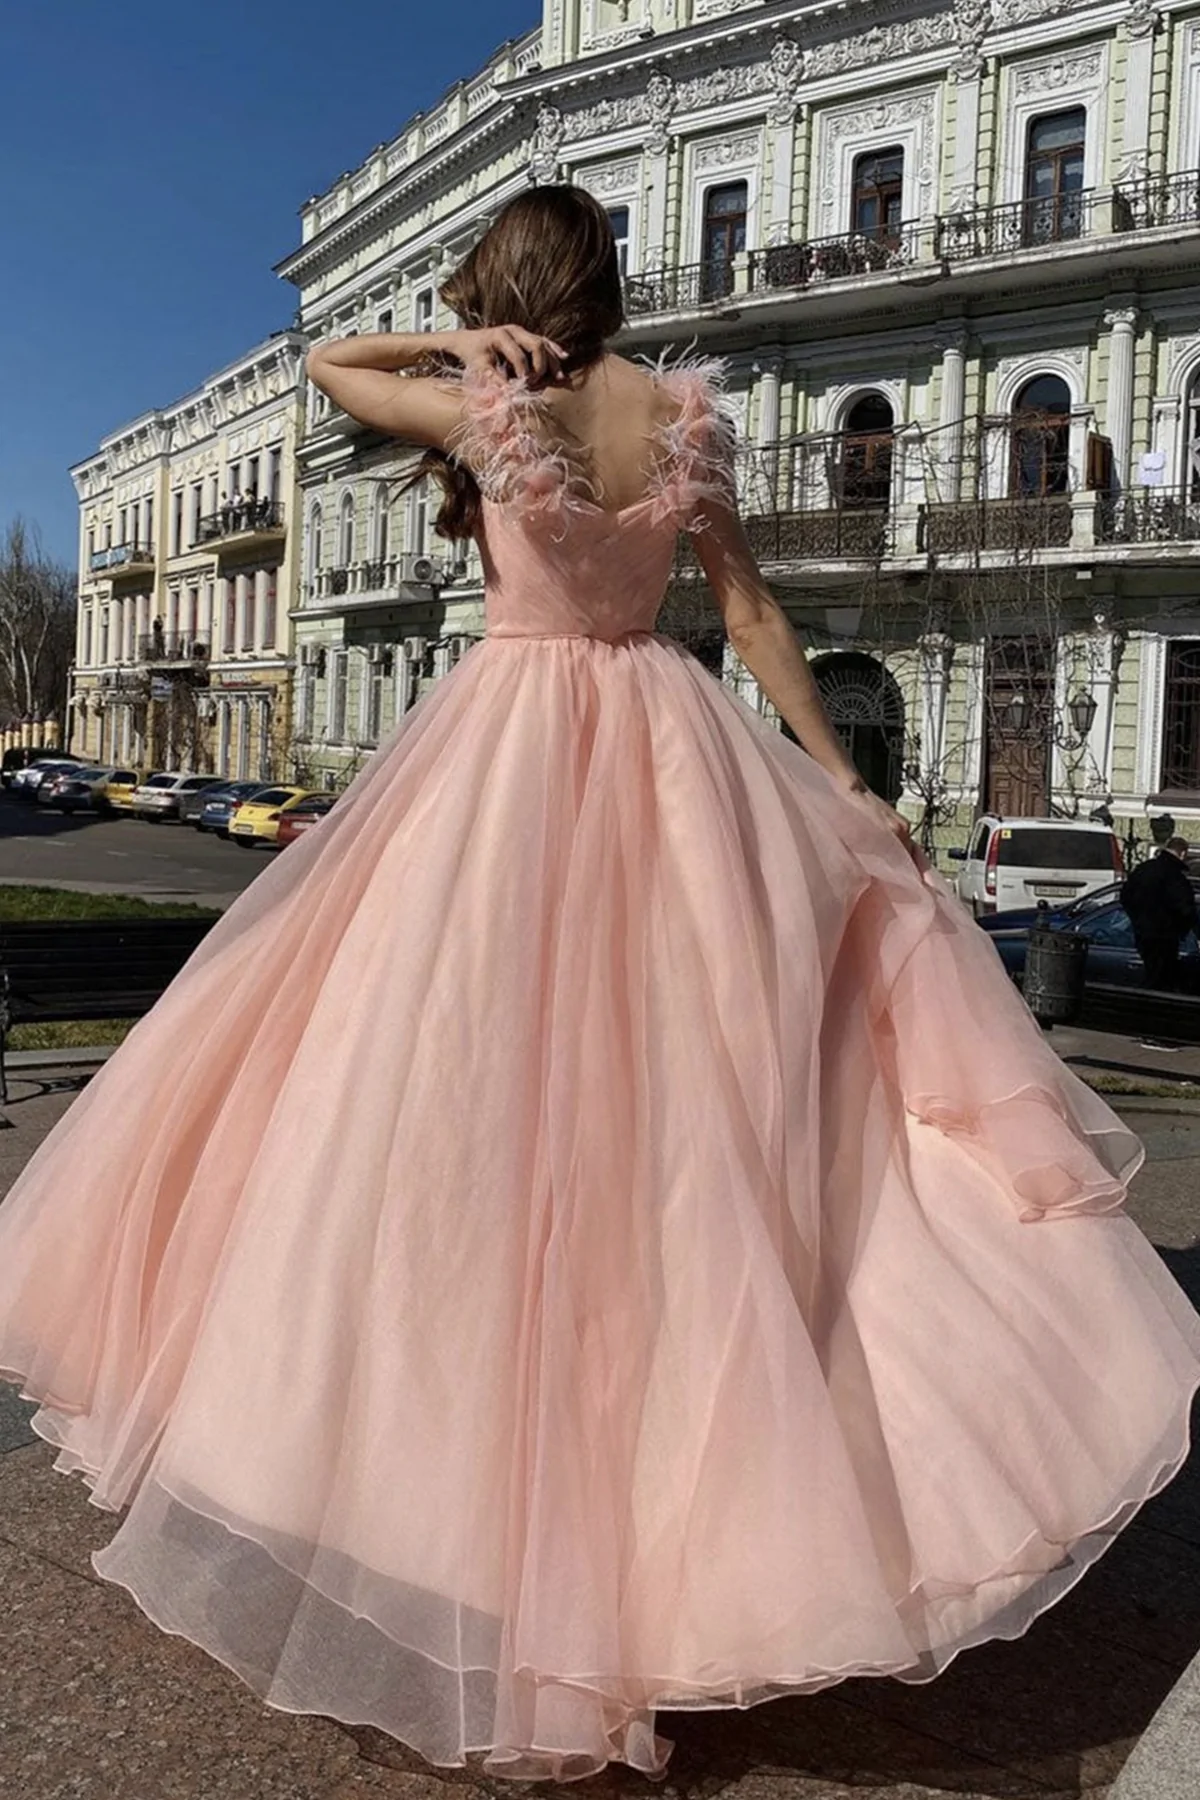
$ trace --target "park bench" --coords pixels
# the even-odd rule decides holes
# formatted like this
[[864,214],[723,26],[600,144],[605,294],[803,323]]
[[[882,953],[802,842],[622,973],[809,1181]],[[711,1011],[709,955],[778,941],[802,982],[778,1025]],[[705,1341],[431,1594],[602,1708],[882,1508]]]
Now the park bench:
[[0,921],[0,1104],[8,1099],[5,1061],[8,1033],[15,1024],[140,1018],[149,1011],[214,923],[212,919],[175,917],[52,921]]

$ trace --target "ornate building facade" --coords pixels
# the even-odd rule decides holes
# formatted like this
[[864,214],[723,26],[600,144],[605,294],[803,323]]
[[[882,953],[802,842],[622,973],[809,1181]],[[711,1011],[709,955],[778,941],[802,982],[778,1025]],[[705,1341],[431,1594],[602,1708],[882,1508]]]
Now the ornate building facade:
[[144,415],[105,439],[97,452],[71,470],[80,502],[80,594],[75,662],[68,710],[69,748],[98,761],[277,780],[288,771],[291,729],[292,615],[299,574],[295,506],[296,449],[303,430],[305,340],[290,331],[272,337],[171,406]]
[[[689,345],[725,356],[743,420],[742,490],[751,536],[767,576],[807,641],[833,716],[872,782],[921,820],[928,842],[956,842],[979,807],[1080,814],[1104,805],[1134,823],[1153,810],[1200,822],[1200,11],[1191,0],[854,0],[848,5],[720,0],[546,0],[542,21],[302,210],[302,242],[279,271],[296,285],[308,334],[439,324],[436,283],[504,202],[528,182],[579,181],[605,201],[622,247],[631,353]],[[305,553],[297,612],[297,755],[338,780],[483,625],[477,563],[430,538],[427,498],[398,490],[410,457],[316,405],[299,452]],[[713,628],[684,554],[671,604],[706,648]],[[756,704],[754,685],[725,653],[725,674]]]

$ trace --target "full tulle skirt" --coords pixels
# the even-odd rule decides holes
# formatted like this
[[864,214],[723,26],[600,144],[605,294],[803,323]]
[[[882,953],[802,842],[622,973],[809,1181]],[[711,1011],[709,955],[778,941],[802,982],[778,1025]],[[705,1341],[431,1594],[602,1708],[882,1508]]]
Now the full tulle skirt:
[[1121,1206],[1141,1147],[1105,1104],[1059,1063],[1029,1019],[990,945],[940,879],[671,639],[640,631],[617,639],[488,636],[401,722],[329,816],[261,873],[43,1143],[0,1210],[0,1365],[41,1405],[33,1423],[121,1522],[93,1562],[160,1626],[205,1648],[276,1707],[377,1725],[440,1765],[480,1752],[496,1774],[571,1779],[617,1759],[654,1774],[667,1762],[656,1711],[747,1704],[869,1673],[927,1681],[970,1644],[1019,1634],[1075,1581],[1187,1454],[1189,1398],[1200,1383],[1200,1320]]

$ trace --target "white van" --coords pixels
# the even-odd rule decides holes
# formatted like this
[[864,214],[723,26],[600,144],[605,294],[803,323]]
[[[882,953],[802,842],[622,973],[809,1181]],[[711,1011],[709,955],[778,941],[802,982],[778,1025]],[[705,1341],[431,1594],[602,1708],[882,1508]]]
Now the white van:
[[1059,905],[1122,879],[1123,861],[1120,843],[1111,829],[1097,821],[1011,817],[986,813],[976,821],[967,849],[949,852],[952,859],[963,862],[955,884],[959,897],[971,908],[975,916],[1036,907],[1040,900]]

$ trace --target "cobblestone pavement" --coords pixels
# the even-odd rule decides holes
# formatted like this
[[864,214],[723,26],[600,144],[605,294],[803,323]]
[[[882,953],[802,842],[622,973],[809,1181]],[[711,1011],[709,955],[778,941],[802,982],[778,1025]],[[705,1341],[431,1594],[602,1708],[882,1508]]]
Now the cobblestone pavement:
[[[813,1697],[773,1701],[751,1710],[660,1718],[660,1728],[677,1743],[667,1780],[656,1785],[620,1768],[571,1789],[577,1800],[620,1796],[696,1800],[727,1793],[748,1800],[1058,1800],[1101,1800],[1176,1680],[1200,1648],[1200,1460],[1198,1453],[1173,1484],[1146,1508],[1084,1580],[1021,1639],[964,1653],[937,1681],[919,1687],[883,1680],[853,1680]],[[408,1800],[512,1795],[512,1786],[472,1771],[434,1771],[377,1731],[268,1710],[226,1670],[186,1642],[154,1629],[124,1592],[95,1577],[88,1556],[111,1536],[113,1518],[91,1506],[80,1481],[51,1472],[52,1451],[29,1433],[26,1408],[0,1383],[0,1795],[27,1800]],[[1135,1183],[1130,1209],[1195,1299],[1200,1297],[1200,1116],[1128,1113],[1149,1144],[1149,1161]],[[78,1091],[86,1073],[61,1067],[15,1073],[8,1129],[0,1129],[0,1193]],[[1129,1061],[1147,1053],[1122,1041],[1057,1036],[1060,1053]],[[1182,1798],[1194,1790],[1170,1785],[1168,1746],[1166,1786],[1137,1792]]]

